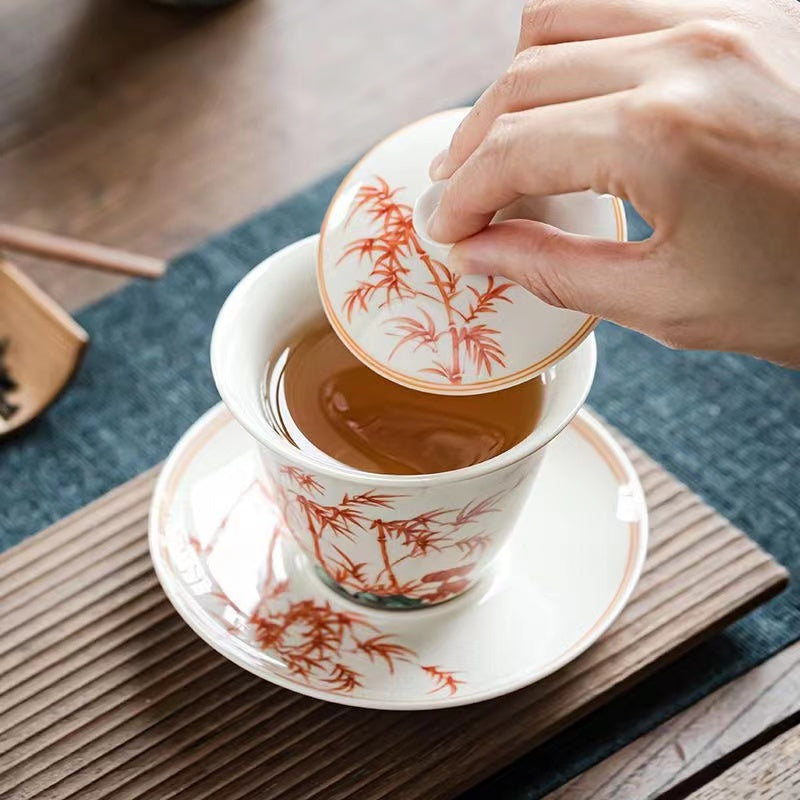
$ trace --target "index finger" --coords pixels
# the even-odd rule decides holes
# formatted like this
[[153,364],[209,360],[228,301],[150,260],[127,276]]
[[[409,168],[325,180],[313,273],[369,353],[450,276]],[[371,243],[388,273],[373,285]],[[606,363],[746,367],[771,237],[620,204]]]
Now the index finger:
[[617,136],[617,105],[624,92],[544,107],[500,116],[481,144],[449,180],[442,194],[439,205],[428,224],[429,235],[438,242],[452,243],[473,235],[487,226],[496,212],[523,196],[558,194],[589,189],[606,193],[611,175],[619,175]]
[[464,162],[480,143],[496,118],[503,114],[633,89],[661,60],[653,56],[665,36],[658,32],[616,38],[611,40],[574,42],[529,49],[517,56],[509,69],[484,92],[456,129],[445,156],[437,161],[430,171],[432,179],[441,180],[449,177]]
[[523,9],[516,54],[532,46],[593,39],[601,39],[647,32],[668,28],[693,19],[715,17],[725,12],[726,5],[715,0],[613,0],[528,0]]

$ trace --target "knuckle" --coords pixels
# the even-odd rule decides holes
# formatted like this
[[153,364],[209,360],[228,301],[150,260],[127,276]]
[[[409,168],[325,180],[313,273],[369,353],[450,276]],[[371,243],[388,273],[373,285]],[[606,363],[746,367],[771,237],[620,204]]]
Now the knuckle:
[[590,182],[590,187],[595,193],[600,194],[608,193],[620,197],[626,197],[626,174],[627,170],[626,159],[621,159],[621,163],[615,163],[618,159],[613,158],[611,160],[599,159],[594,166]]
[[494,119],[487,133],[470,158],[470,166],[477,179],[485,185],[496,187],[502,186],[508,189],[516,189],[525,172],[524,124],[520,113],[502,113]]
[[496,80],[493,89],[493,93],[500,102],[507,102],[517,97],[520,91],[521,77],[520,70],[512,64],[512,66]]
[[528,75],[533,67],[539,63],[547,50],[545,46],[532,45],[518,53],[513,59],[510,67],[510,71],[514,72],[519,76]]
[[520,52],[515,58],[511,66],[511,72],[515,74],[518,82],[518,86],[523,87],[529,95],[533,89],[540,85],[542,80],[542,74],[546,67],[546,57],[551,54],[552,49],[545,46],[534,45]]
[[493,128],[500,134],[505,136],[509,136],[514,132],[517,127],[518,119],[518,115],[512,112],[507,112],[499,115],[493,124]]
[[636,142],[645,144],[656,143],[669,149],[685,145],[689,138],[686,133],[696,125],[696,112],[692,103],[687,102],[683,93],[666,88],[662,89],[650,89],[632,93],[621,106],[620,112],[622,117],[621,125],[626,134]]
[[531,93],[535,72],[534,65],[540,61],[541,52],[543,48],[535,47],[530,47],[521,52],[515,57],[510,66],[496,81],[492,88],[492,93],[499,106],[510,108],[516,108],[518,102]]
[[521,32],[521,40],[529,45],[546,42],[550,33],[554,27],[555,20],[559,12],[559,0],[526,0],[522,11]]
[[716,60],[727,58],[749,59],[752,55],[752,49],[748,38],[743,27],[739,24],[731,20],[719,20],[705,19],[690,22],[677,26],[674,30],[679,42],[688,49],[695,58],[702,60]]
[[551,271],[545,270],[539,270],[535,272],[526,272],[522,277],[521,281],[523,287],[547,304],[556,308],[569,308],[564,298],[564,291],[556,281],[554,276]]
[[485,141],[487,154],[497,158],[507,155],[514,137],[517,125],[514,113],[502,113],[493,122]]
[[533,103],[542,81],[540,65],[543,47],[530,47],[515,56],[510,66],[493,84],[491,90],[491,103],[495,111],[518,111],[528,107]]
[[569,280],[569,271],[560,269],[558,260],[552,257],[553,248],[557,248],[560,237],[559,231],[555,229],[545,229],[537,232],[535,240],[531,242],[530,259],[537,266],[524,272],[520,279],[521,285],[527,290],[549,305],[558,308],[565,308],[579,310],[578,293]]

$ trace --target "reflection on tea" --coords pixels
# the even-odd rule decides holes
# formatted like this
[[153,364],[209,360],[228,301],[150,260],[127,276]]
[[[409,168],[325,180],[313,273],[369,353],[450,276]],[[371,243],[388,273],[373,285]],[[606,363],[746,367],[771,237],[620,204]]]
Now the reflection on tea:
[[465,467],[487,460],[516,445],[531,433],[541,414],[545,389],[538,379],[498,392],[462,397],[432,395],[403,387],[381,377],[359,362],[341,342],[323,316],[286,342],[268,366],[265,391],[266,409],[272,425],[297,447],[316,456],[373,473],[404,474],[435,473]]

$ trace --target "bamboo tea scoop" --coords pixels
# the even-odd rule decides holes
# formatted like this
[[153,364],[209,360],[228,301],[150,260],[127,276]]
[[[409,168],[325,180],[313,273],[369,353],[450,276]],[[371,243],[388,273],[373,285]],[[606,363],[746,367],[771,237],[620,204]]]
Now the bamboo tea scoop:
[[165,260],[131,253],[100,245],[32,229],[9,223],[0,223],[0,248],[26,253],[38,256],[82,265],[95,269],[137,277],[156,279],[162,276],[166,267]]
[[0,437],[15,431],[41,413],[58,395],[77,369],[89,337],[85,330],[79,325],[51,298],[8,261],[0,258]]

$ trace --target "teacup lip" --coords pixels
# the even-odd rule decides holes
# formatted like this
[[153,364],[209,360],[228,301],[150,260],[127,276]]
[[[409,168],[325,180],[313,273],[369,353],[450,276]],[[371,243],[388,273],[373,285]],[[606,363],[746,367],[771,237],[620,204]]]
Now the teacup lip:
[[239,403],[223,378],[221,365],[222,343],[226,328],[235,323],[230,319],[255,284],[262,280],[274,259],[284,257],[299,249],[316,250],[319,234],[313,234],[277,251],[256,266],[240,280],[223,303],[213,327],[210,346],[210,358],[212,375],[222,400],[235,419],[257,442],[285,459],[318,475],[367,483],[373,486],[420,488],[436,483],[450,483],[469,480],[493,473],[518,462],[546,445],[566,428],[584,404],[591,388],[595,373],[597,360],[597,349],[594,333],[590,335],[563,360],[577,357],[580,352],[587,352],[589,364],[580,377],[581,385],[567,411],[555,424],[549,427],[538,425],[525,439],[502,453],[476,464],[445,472],[404,475],[369,472],[348,466],[325,462],[301,450],[289,442],[270,426],[263,414],[257,415],[258,419]]

